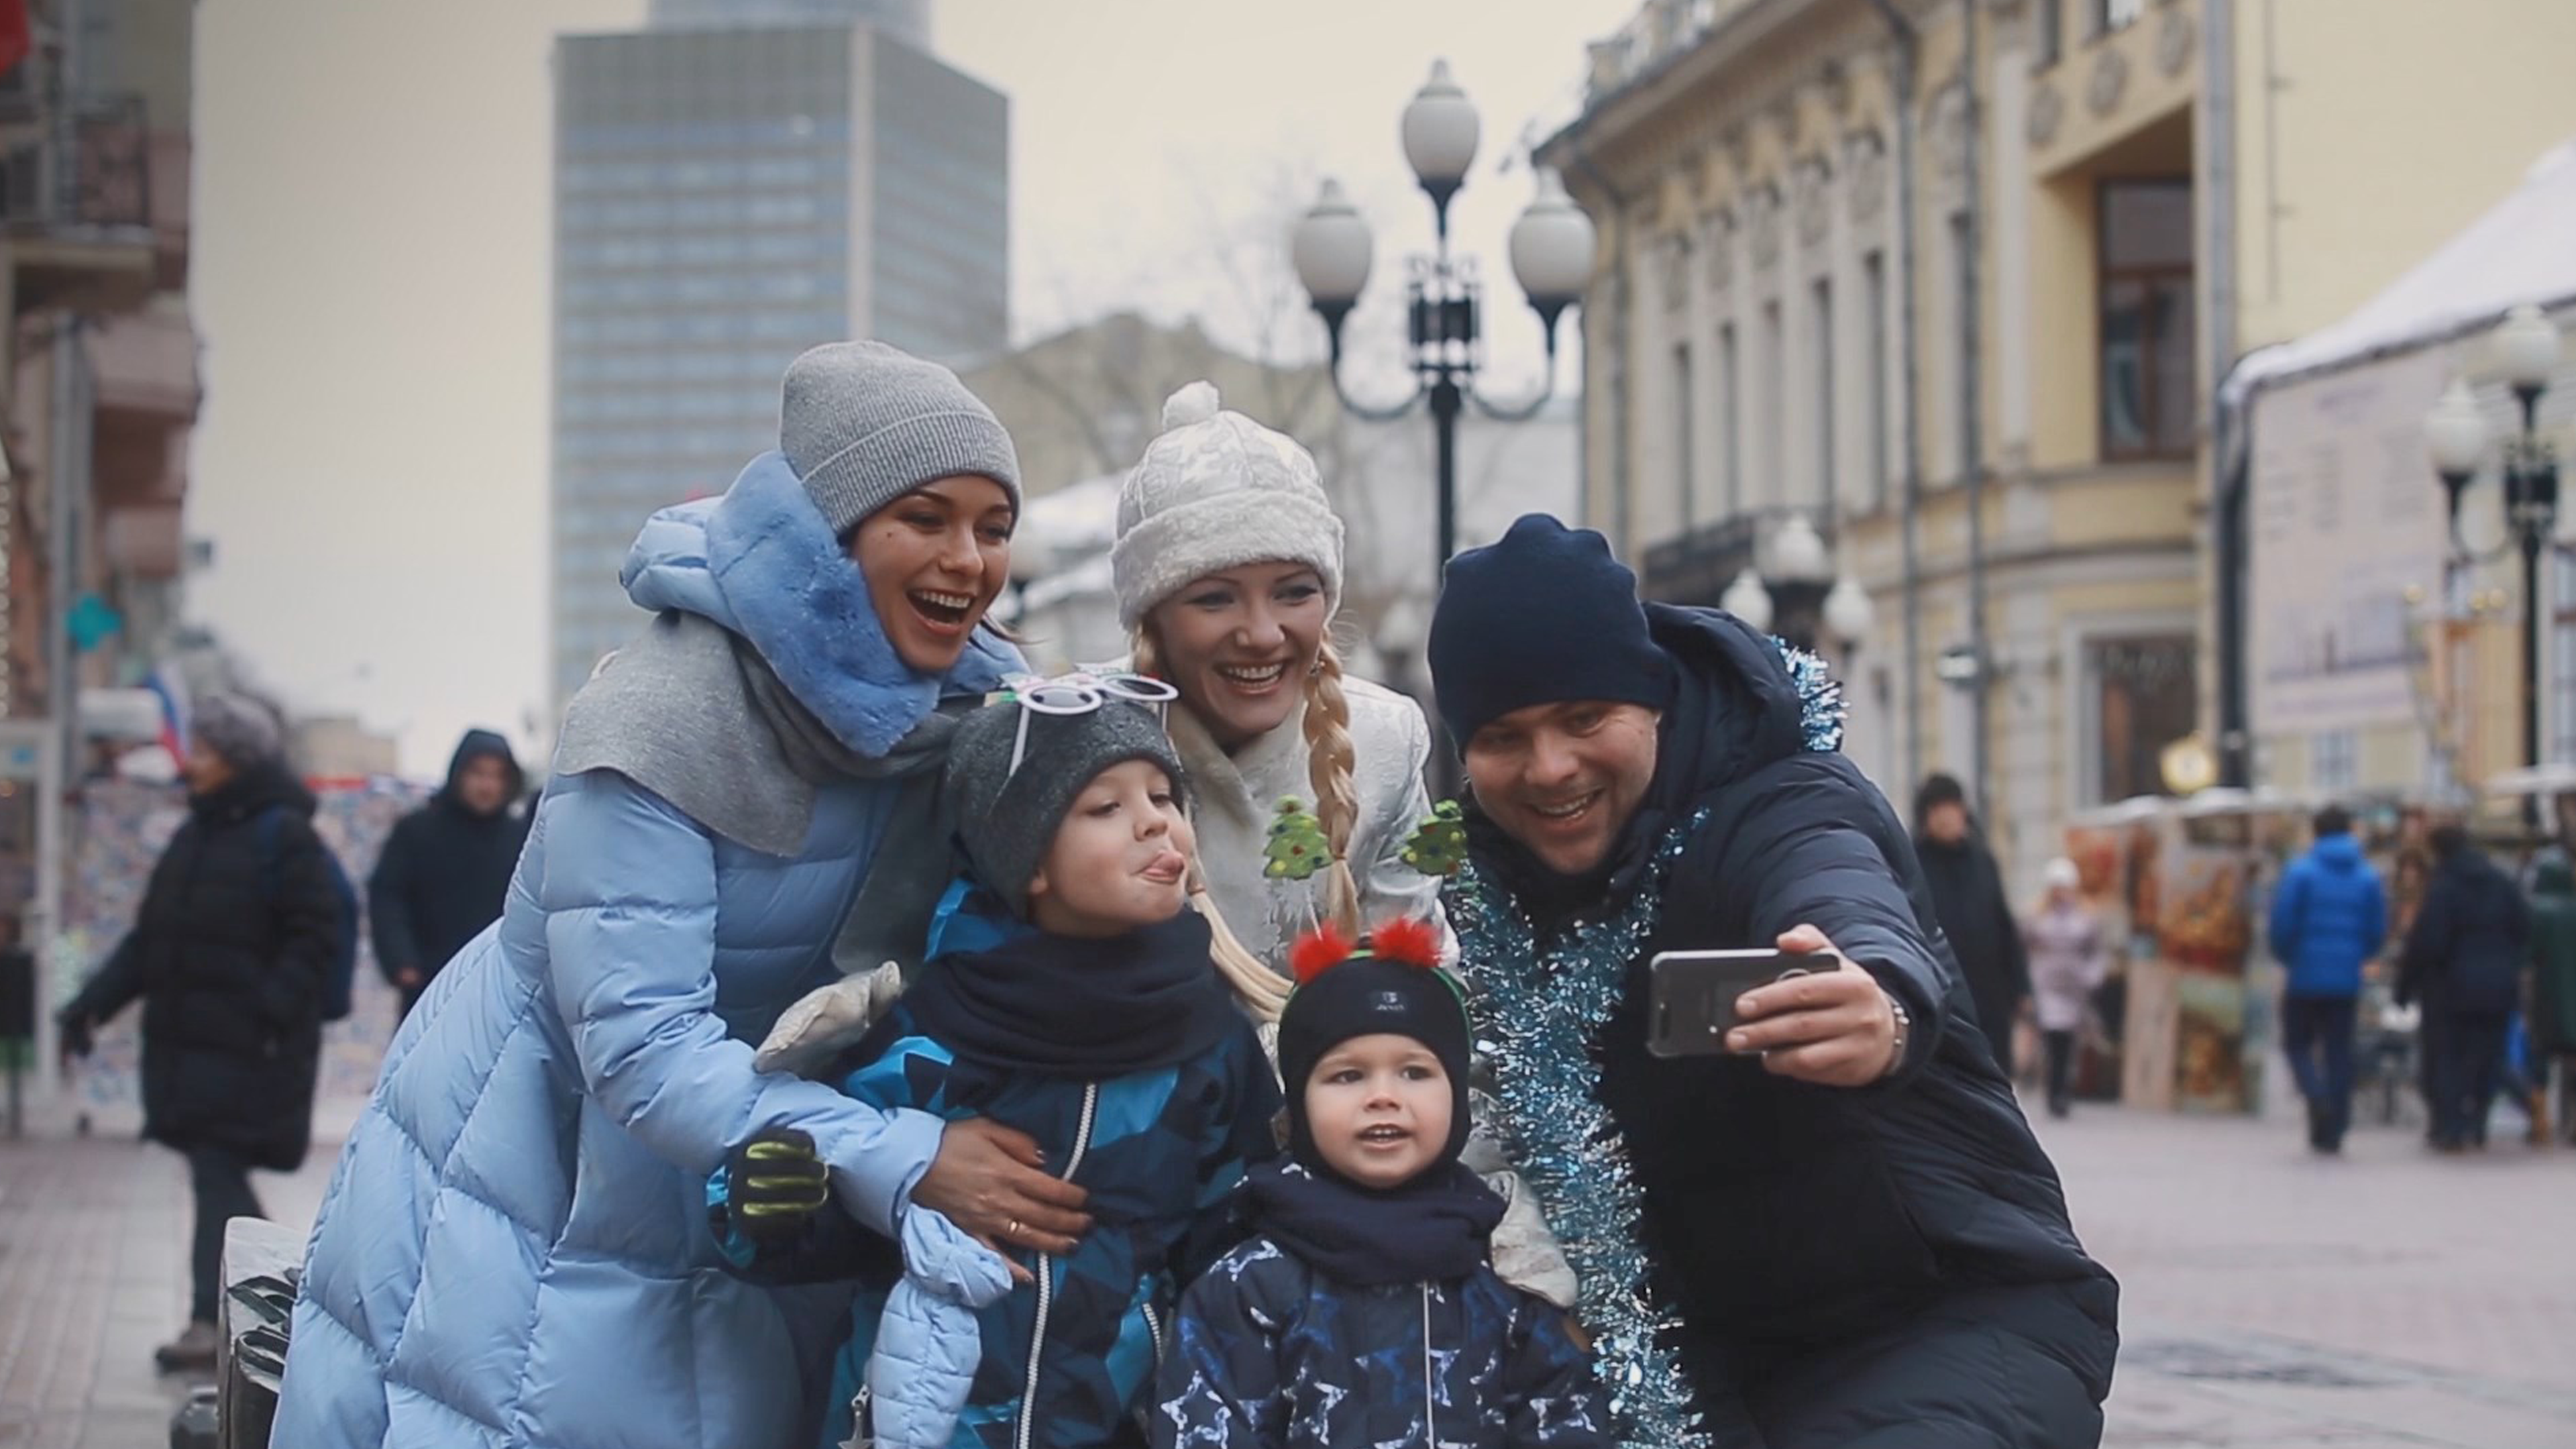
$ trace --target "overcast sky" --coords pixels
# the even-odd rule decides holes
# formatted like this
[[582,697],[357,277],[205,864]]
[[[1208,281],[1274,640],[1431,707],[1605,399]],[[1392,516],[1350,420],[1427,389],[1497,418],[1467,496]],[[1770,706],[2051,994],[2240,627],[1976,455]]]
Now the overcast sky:
[[[447,0],[434,5],[312,0],[231,0],[198,8],[194,301],[209,394],[195,445],[189,527],[216,544],[216,564],[191,581],[191,606],[298,708],[349,710],[401,737],[407,771],[436,771],[461,729],[482,722],[516,734],[544,696],[551,36],[639,24],[643,0]],[[1381,285],[1431,230],[1395,140],[1399,110],[1440,55],[1484,111],[1485,145],[1457,211],[1456,236],[1506,287],[1502,237],[1529,193],[1526,168],[1496,169],[1531,118],[1570,116],[1587,40],[1625,22],[1635,0],[1105,0],[938,0],[933,43],[942,56],[1012,97],[1013,331],[1021,339],[1125,307],[1172,319],[1201,314],[1222,338],[1253,347],[1262,290],[1285,275],[1269,247],[1277,220],[1303,204],[1317,175],[1342,176],[1378,228]],[[1494,309],[1505,386],[1534,367],[1535,330],[1524,311]],[[1319,331],[1291,313],[1272,345],[1320,351]]]

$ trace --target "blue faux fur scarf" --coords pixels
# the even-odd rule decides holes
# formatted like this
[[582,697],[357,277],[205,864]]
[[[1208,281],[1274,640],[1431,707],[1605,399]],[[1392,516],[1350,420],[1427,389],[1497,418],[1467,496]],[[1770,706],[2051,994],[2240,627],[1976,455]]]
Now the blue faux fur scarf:
[[944,679],[919,673],[903,662],[887,637],[870,600],[865,579],[830,532],[782,455],[769,452],[750,464],[706,520],[706,565],[733,618],[728,627],[745,638],[788,688],[841,742],[862,755],[881,758],[934,711],[943,695],[988,693],[1023,665],[1015,649],[980,630],[964,656]]
[[713,832],[770,855],[794,856],[806,850],[816,788],[840,778],[883,779],[896,789],[878,854],[850,928],[873,939],[835,949],[846,966],[871,968],[888,957],[912,962],[947,873],[946,831],[937,817],[937,781],[951,722],[940,707],[969,708],[1021,665],[1015,649],[981,634],[946,677],[924,676],[903,663],[884,634],[859,574],[779,454],[755,459],[721,500],[667,511],[648,526],[623,574],[636,601],[660,611],[645,634],[610,658],[568,708],[555,767],[561,774],[608,768],[634,780]]

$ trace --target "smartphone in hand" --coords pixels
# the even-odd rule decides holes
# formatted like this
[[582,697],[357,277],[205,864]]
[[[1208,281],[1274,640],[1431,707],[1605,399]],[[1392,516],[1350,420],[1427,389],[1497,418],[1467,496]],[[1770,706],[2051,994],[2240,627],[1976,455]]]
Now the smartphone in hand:
[[1833,957],[1805,956],[1767,949],[1678,951],[1659,953],[1649,962],[1650,988],[1647,1048],[1660,1057],[1726,1055],[1726,1036],[1738,1023],[1736,1008],[1739,998],[1754,989],[1821,969],[1834,970],[1839,964]]

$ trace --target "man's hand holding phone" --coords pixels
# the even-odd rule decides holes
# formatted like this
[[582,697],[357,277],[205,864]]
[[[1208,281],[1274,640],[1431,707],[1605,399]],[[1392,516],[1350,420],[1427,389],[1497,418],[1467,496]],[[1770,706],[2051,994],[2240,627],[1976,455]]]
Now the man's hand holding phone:
[[1761,1055],[1765,1071],[1822,1086],[1864,1087],[1890,1074],[1900,1058],[1896,1005],[1869,973],[1841,956],[1819,928],[1802,924],[1777,938],[1783,953],[1834,957],[1833,969],[1821,969],[1754,989],[1737,1001],[1738,1025],[1726,1034],[1728,1051]]
[[1658,955],[1653,962],[1648,1049],[1666,1057],[1722,1054],[1757,1056],[1772,1074],[1826,1086],[1866,1086],[1892,1073],[1902,1060],[1906,1028],[1896,1003],[1867,971],[1845,960],[1818,928],[1803,924],[1778,938],[1777,949],[1676,951]]

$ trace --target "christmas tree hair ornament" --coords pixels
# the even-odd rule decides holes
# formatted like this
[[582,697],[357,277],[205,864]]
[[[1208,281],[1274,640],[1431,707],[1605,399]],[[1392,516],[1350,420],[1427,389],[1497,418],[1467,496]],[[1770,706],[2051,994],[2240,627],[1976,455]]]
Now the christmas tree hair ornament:
[[1330,861],[1331,848],[1320,818],[1307,810],[1302,800],[1293,795],[1280,800],[1274,821],[1269,828],[1264,875],[1271,880],[1308,881]]
[[1456,800],[1443,800],[1434,806],[1431,816],[1422,823],[1400,848],[1399,857],[1406,866],[1426,876],[1445,878],[1454,876],[1466,861],[1467,843],[1462,807]]

